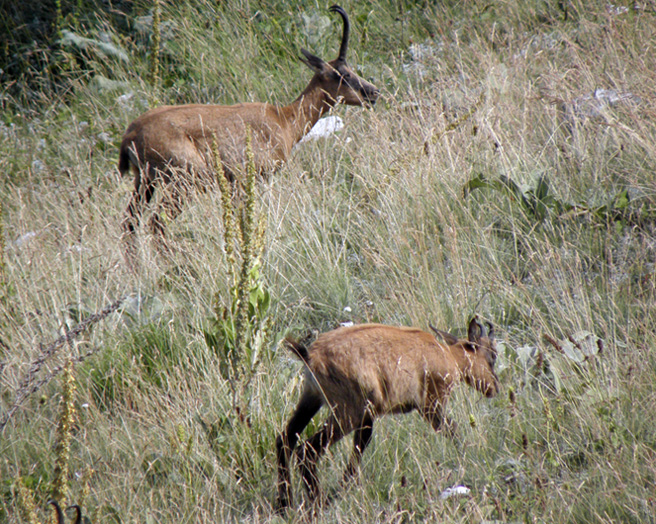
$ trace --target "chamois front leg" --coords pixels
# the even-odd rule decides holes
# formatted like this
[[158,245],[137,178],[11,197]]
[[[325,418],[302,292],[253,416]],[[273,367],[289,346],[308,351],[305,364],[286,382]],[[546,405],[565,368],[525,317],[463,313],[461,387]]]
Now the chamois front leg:
[[275,508],[279,511],[289,506],[292,500],[290,472],[289,469],[289,462],[291,454],[295,447],[300,434],[321,407],[323,403],[322,398],[310,392],[306,391],[301,398],[298,405],[284,431],[276,440],[276,450],[278,469],[278,497],[275,504]]
[[457,428],[457,423],[444,414],[444,410],[443,401],[437,400],[427,404],[421,412],[424,417],[436,431],[440,431],[444,430],[447,435],[452,438],[456,436]]
[[347,485],[356,473],[357,470],[361,461],[362,456],[371,439],[373,431],[373,418],[368,414],[363,421],[362,426],[355,430],[354,437],[354,445],[352,454],[342,480],[342,485]]

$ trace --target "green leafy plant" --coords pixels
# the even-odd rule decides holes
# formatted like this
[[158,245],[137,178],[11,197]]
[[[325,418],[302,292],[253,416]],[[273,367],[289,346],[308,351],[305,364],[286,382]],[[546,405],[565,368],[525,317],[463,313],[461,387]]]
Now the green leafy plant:
[[215,146],[215,161],[223,208],[224,240],[224,249],[228,267],[227,276],[231,284],[226,298],[217,292],[214,298],[214,316],[209,319],[203,330],[206,343],[220,359],[222,376],[230,383],[236,401],[238,390],[246,388],[255,369],[261,361],[267,345],[272,319],[270,312],[271,296],[264,283],[261,273],[261,258],[264,246],[263,242],[265,230],[264,224],[255,206],[256,195],[255,183],[256,173],[251,142],[251,134],[249,129],[246,148],[247,165],[243,198],[234,194],[237,188],[228,182]]
[[532,184],[521,185],[504,175],[494,179],[489,179],[478,173],[465,184],[463,191],[465,197],[477,189],[486,189],[505,193],[518,203],[525,212],[537,222],[542,222],[550,216],[566,218],[570,216],[583,215],[589,215],[599,220],[621,220],[627,216],[630,202],[628,190],[624,189],[611,196],[608,202],[598,207],[585,202],[574,203],[561,199],[555,195],[546,176],[542,174],[535,177]]
[[247,293],[240,294],[239,285],[233,286],[230,291],[230,302],[226,305],[220,304],[215,307],[215,316],[209,320],[209,329],[205,329],[204,333],[207,344],[221,359],[221,370],[224,378],[232,380],[251,373],[260,361],[264,345],[267,340],[267,330],[270,322],[269,311],[271,304],[271,295],[263,284],[258,263],[252,267],[241,284]]

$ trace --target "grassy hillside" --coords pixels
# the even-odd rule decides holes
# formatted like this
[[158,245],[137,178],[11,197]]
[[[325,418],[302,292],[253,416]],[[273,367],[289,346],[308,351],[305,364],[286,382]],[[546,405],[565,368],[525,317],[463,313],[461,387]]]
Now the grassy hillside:
[[[275,516],[275,441],[300,395],[301,367],[278,342],[285,334],[330,329],[345,321],[435,326],[462,334],[473,313],[494,323],[498,331],[500,395],[489,401],[465,386],[455,392],[448,410],[459,426],[455,440],[436,433],[416,414],[378,420],[358,481],[344,490],[337,487],[352,442],[346,438],[320,463],[320,480],[335,500],[315,516],[322,522],[656,522],[656,433],[654,429],[656,369],[656,6],[651,2],[491,2],[344,1],[353,25],[348,60],[383,92],[374,109],[336,107],[346,126],[336,135],[300,145],[279,172],[255,184],[251,248],[232,238],[218,190],[191,195],[182,216],[168,225],[170,253],[159,252],[145,228],[140,233],[140,268],[133,273],[124,262],[120,223],[134,182],[117,174],[118,146],[126,126],[147,108],[166,103],[291,102],[312,76],[298,58],[301,46],[329,60],[336,56],[341,32],[340,19],[316,2],[209,1],[161,2],[120,2],[104,11],[87,2],[60,1],[54,10],[8,13],[2,33],[11,37],[2,51],[0,145],[0,522],[47,522],[46,501],[53,495],[82,506],[92,522],[303,522],[308,516],[301,510]],[[445,490],[462,484],[472,489],[467,496],[440,497]],[[295,474],[296,503],[303,503],[301,482]],[[238,308],[242,296],[250,297],[251,311]]]

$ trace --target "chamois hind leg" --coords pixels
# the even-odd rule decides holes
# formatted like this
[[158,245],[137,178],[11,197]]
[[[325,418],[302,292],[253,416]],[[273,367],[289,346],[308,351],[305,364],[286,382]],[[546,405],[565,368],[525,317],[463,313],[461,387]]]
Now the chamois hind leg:
[[135,174],[135,186],[130,198],[122,225],[123,232],[122,239],[125,245],[124,252],[126,260],[132,269],[136,269],[136,257],[137,253],[136,236],[136,229],[140,223],[144,208],[151,200],[155,189],[154,184],[150,177],[141,172],[138,168],[132,167]]
[[296,445],[300,434],[321,407],[323,403],[323,399],[314,392],[309,390],[305,390],[294,412],[283,433],[279,435],[276,441],[276,449],[278,468],[278,497],[275,505],[277,510],[282,510],[291,504],[292,497],[289,464],[290,456]]
[[344,474],[342,481],[342,485],[346,485],[352,478],[355,474],[361,461],[362,456],[371,439],[373,431],[373,417],[370,415],[366,415],[363,420],[361,426],[355,430],[353,451],[349,462]]
[[316,475],[316,467],[318,459],[323,455],[328,447],[338,441],[353,430],[353,426],[349,419],[345,417],[337,417],[334,413],[328,419],[321,429],[311,437],[298,448],[296,453],[299,461],[299,466],[305,487],[312,502],[316,501],[320,493],[318,479]]
[[183,203],[186,192],[184,189],[173,183],[168,183],[163,189],[161,198],[149,220],[149,224],[153,239],[158,250],[162,254],[167,254],[169,250],[166,237],[164,215],[166,218],[166,222],[171,222],[177,218],[181,213],[183,208]]

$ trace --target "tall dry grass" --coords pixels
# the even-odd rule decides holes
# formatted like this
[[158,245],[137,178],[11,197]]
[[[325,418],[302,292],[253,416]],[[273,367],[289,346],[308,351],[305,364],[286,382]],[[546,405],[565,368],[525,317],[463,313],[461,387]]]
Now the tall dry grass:
[[[316,516],[324,522],[493,521],[654,522],[655,441],[651,418],[655,408],[655,163],[653,13],[650,8],[621,10],[603,3],[439,4],[382,1],[345,4],[354,24],[349,59],[385,92],[376,109],[336,108],[347,125],[338,135],[299,146],[282,170],[258,184],[258,210],[268,219],[261,274],[272,297],[273,333],[333,328],[341,321],[375,321],[459,330],[474,312],[493,322],[499,331],[501,396],[490,402],[463,388],[449,406],[460,432],[454,441],[433,433],[417,415],[383,419],[363,460],[361,477]],[[149,84],[149,33],[128,33],[102,18],[77,30],[94,39],[102,29],[129,52],[131,63],[72,50],[78,67],[63,75],[68,89],[20,97],[4,89],[1,144],[4,286],[0,294],[2,414],[12,408],[24,376],[50,343],[118,298],[125,297],[124,306],[48,356],[39,378],[79,355],[91,355],[74,367],[76,415],[70,447],[69,503],[81,502],[93,522],[304,521],[303,510],[280,517],[272,513],[275,477],[274,441],[299,396],[300,365],[271,343],[270,354],[254,371],[243,416],[236,414],[219,359],[207,345],[202,331],[218,297],[230,297],[221,205],[217,193],[193,194],[181,217],[167,226],[174,252],[163,258],[142,231],[140,273],[131,273],[123,262],[119,223],[132,185],[115,172],[117,146],[125,126],[151,103],[291,101],[311,77],[295,56],[302,45],[329,59],[336,53],[340,25],[321,7],[235,2],[225,6],[199,0],[180,6],[161,1],[159,85]],[[29,395],[2,432],[0,515],[8,522],[19,522],[26,489],[41,520],[53,485],[62,386],[58,374]],[[350,445],[340,443],[320,466],[323,485],[334,492]],[[472,489],[468,497],[439,498],[445,489],[462,483]],[[611,104],[590,96],[598,88],[622,98]],[[100,88],[98,75],[125,83]],[[497,182],[503,177],[517,184],[514,191]],[[129,16],[148,15],[145,3]],[[471,190],[471,180],[488,183]]]

